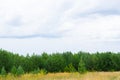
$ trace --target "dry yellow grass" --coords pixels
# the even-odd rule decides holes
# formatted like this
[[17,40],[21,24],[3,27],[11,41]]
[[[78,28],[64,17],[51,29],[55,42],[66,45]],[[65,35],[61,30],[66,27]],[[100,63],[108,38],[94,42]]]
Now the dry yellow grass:
[[89,72],[85,74],[73,73],[48,73],[47,75],[39,74],[33,74],[35,75],[31,74],[26,74],[20,77],[14,77],[10,75],[9,75],[5,77],[0,77],[0,80],[120,80],[120,72]]

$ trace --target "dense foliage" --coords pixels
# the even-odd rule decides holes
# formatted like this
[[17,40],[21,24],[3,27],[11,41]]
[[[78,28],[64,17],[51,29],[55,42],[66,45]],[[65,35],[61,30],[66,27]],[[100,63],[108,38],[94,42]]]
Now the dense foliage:
[[45,52],[40,55],[32,54],[34,55],[28,56],[30,55],[24,56],[17,54],[15,54],[11,52],[9,52],[5,50],[0,49],[0,68],[1,74],[12,73],[14,75],[19,75],[24,73],[28,73],[31,72],[36,73],[40,71],[51,72],[73,72],[77,71],[81,73],[81,71],[114,71],[120,71],[120,53],[107,52],[99,53],[100,52],[94,53],[82,52],[74,53],[74,54],[70,52],[57,53],[49,54],[45,53]]

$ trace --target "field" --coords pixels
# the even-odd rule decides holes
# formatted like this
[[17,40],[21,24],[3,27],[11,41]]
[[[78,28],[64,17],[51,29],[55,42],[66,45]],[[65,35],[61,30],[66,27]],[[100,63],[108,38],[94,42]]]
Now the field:
[[14,77],[11,75],[10,74],[5,77],[4,76],[0,76],[0,80],[120,80],[120,72],[89,72],[85,74],[73,73],[48,73],[47,75],[39,74],[33,74],[35,75],[31,74],[26,74],[19,77]]

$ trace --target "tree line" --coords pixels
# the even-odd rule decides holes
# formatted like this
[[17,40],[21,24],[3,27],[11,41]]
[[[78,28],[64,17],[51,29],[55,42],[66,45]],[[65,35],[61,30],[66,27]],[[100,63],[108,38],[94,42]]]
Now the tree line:
[[20,74],[29,73],[36,73],[41,71],[42,72],[75,72],[79,72],[81,73],[87,71],[120,71],[120,53],[108,52],[103,52],[99,53],[99,52],[94,53],[84,52],[81,51],[76,53],[68,52],[58,53],[58,52],[50,54],[49,54],[45,52],[39,55],[38,54],[34,54],[30,56],[28,53],[26,56],[25,56],[17,54],[1,49],[0,50],[0,73],[3,74],[12,73],[16,75],[22,73]]

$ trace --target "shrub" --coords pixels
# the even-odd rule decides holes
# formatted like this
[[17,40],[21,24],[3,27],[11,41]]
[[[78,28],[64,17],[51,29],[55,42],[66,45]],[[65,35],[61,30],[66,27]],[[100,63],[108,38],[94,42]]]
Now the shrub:
[[75,72],[76,70],[72,64],[73,63],[69,64],[69,65],[65,67],[64,71],[67,72]]
[[47,70],[45,69],[41,69],[40,72],[42,74],[47,74]]
[[31,73],[35,74],[39,74],[37,73],[43,74],[47,74],[47,70],[45,69],[39,69],[39,68],[35,70]]
[[33,74],[37,74],[40,73],[40,69],[38,68],[33,71],[32,72]]

